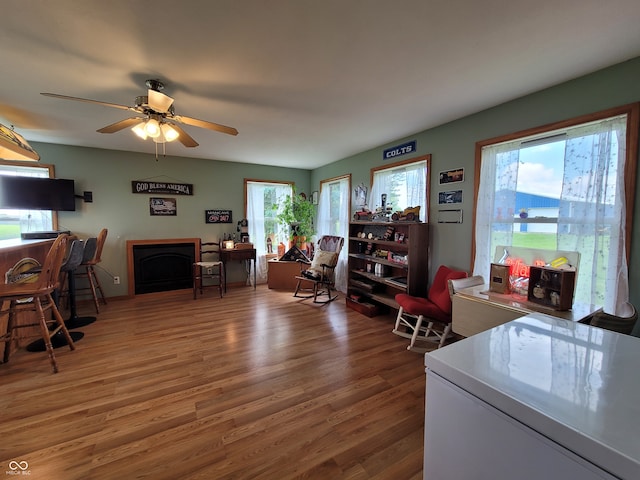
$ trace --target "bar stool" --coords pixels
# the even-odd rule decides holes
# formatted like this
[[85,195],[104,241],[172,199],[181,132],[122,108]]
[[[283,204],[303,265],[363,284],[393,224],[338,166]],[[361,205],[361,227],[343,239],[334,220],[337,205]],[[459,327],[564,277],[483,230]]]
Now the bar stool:
[[[68,235],[60,235],[54,241],[46,256],[37,279],[31,283],[16,283],[0,285],[0,305],[9,302],[9,308],[0,313],[8,313],[7,333],[0,336],[0,340],[5,342],[4,363],[8,362],[11,343],[17,339],[16,331],[21,328],[39,326],[54,374],[58,372],[58,368],[51,339],[59,333],[63,335],[70,350],[75,350],[75,344],[53,299],[52,294],[58,288],[61,267],[66,251]],[[38,323],[17,323],[17,314],[26,311],[36,312]],[[45,311],[52,311],[53,319],[45,317]]]
[[[87,240],[86,242],[79,240],[75,240],[72,245],[69,256],[62,268],[62,272],[66,272],[68,286],[67,290],[69,298],[69,304],[70,316],[65,322],[68,329],[72,330],[86,326],[96,321],[96,317],[92,316],[85,316],[81,317],[77,315],[76,300],[75,272],[82,262],[82,260],[88,256],[92,259],[95,254],[96,242]],[[72,335],[76,332],[71,332]]]
[[[69,296],[69,304],[71,312],[71,317],[64,322],[68,330],[84,326],[75,311],[75,294],[73,286],[73,272],[82,260],[84,244],[81,240],[75,239],[71,244],[68,254],[61,267],[61,271],[60,278],[66,278],[69,284],[68,292]],[[39,339],[27,345],[26,350],[30,352],[39,352],[46,351],[46,346],[43,339]],[[59,332],[51,338],[51,344],[54,349],[67,345],[66,337]],[[84,332],[73,331],[69,333],[74,343],[83,338]],[[60,309],[60,287],[52,294],[56,306]],[[38,268],[36,269],[38,272],[42,269]]]
[[96,242],[96,246],[92,256],[85,254],[78,270],[84,270],[75,274],[76,278],[86,278],[88,282],[88,287],[75,289],[78,292],[90,290],[94,302],[96,313],[99,313],[99,303],[98,292],[103,303],[106,305],[107,301],[98,278],[94,267],[101,262],[101,255],[106,239],[108,231],[106,228],[103,228],[95,239],[87,239],[87,241]]

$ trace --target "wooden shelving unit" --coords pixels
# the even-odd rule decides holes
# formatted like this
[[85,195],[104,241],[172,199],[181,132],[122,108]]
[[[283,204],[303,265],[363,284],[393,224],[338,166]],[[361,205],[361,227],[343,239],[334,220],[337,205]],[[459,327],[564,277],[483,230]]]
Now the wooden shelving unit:
[[382,307],[400,308],[394,298],[396,294],[404,292],[417,296],[427,296],[429,243],[428,224],[417,222],[386,222],[354,221],[350,223],[348,245],[348,296],[351,300],[346,303],[354,309],[354,299],[361,305],[355,305],[358,311],[368,310],[362,305],[371,305],[370,311],[380,312],[386,309]]

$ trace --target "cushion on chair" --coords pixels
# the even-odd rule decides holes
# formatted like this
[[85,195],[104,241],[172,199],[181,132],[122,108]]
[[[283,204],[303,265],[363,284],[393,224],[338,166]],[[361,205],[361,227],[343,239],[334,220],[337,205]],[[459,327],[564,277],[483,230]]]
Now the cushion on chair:
[[441,265],[436,273],[433,283],[429,290],[428,299],[438,306],[441,311],[450,316],[451,314],[452,307],[448,283],[448,280],[460,279],[468,276],[467,272],[458,270],[454,270],[446,266]]
[[323,270],[322,266],[323,264],[331,266],[335,266],[337,260],[338,254],[334,252],[332,252],[321,250],[317,250],[314,256],[310,266],[305,272],[305,276],[310,276],[313,278],[319,278],[323,275]]
[[436,320],[442,323],[447,323],[451,322],[451,315],[443,311],[434,303],[428,299],[417,297],[402,293],[395,296],[396,301],[403,309],[407,313],[418,316],[419,315],[423,315],[429,319]]
[[217,266],[222,265],[222,261],[201,261],[199,262],[195,262],[196,265],[205,268],[211,268]]

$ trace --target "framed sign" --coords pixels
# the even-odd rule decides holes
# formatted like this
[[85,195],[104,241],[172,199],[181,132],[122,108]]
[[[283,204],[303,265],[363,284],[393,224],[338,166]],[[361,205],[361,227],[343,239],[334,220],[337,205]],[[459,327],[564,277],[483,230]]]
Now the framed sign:
[[218,223],[232,223],[232,210],[215,209],[205,210],[205,223],[209,224]]
[[177,206],[175,198],[155,198],[151,197],[149,203],[150,211],[150,215],[155,216],[177,216]]
[[455,183],[464,181],[464,168],[458,168],[452,170],[444,171],[440,172],[439,177],[439,184],[444,184]]
[[410,153],[414,153],[417,147],[417,143],[415,140],[408,142],[388,148],[383,151],[383,160],[386,160]]
[[463,203],[463,194],[462,190],[457,190],[453,191],[449,191],[439,192],[439,196],[438,201],[439,204],[459,204]]
[[160,182],[138,181],[132,181],[132,193],[153,194],[162,194],[185,195],[193,195],[193,184],[173,183]]

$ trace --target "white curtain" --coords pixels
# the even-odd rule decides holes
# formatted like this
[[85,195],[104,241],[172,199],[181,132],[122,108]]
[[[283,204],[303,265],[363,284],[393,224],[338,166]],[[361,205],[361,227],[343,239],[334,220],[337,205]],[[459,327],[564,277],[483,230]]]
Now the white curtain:
[[339,256],[337,265],[335,271],[335,285],[336,289],[342,292],[346,292],[347,288],[347,246],[350,211],[350,184],[348,176],[339,179],[328,182],[321,182],[320,196],[318,206],[317,236],[328,235],[340,236],[344,238],[345,243]]
[[387,204],[392,204],[393,210],[402,210],[408,207],[421,206],[419,218],[422,222],[427,222],[426,195],[426,190],[427,166],[426,161],[420,161],[414,163],[403,165],[399,167],[379,170],[374,172],[373,181],[370,194],[368,206],[371,210],[375,210],[379,206],[381,206],[382,194],[387,194]]
[[[580,255],[574,301],[601,306],[609,313],[625,316],[629,293],[625,241],[626,207],[625,203],[624,174],[626,155],[626,115],[567,129],[566,134],[562,192],[560,196],[557,232],[557,250],[578,251]],[[484,275],[488,274],[496,245],[512,245],[512,240],[516,190],[518,175],[520,141],[483,147],[478,196],[476,209],[474,274]]]
[[626,213],[624,179],[624,170],[626,155],[626,116],[622,116],[572,129],[568,132],[565,150],[563,186],[560,201],[558,224],[558,250],[581,251],[575,300],[589,304],[602,305],[604,310],[610,313],[621,315],[617,310],[626,306],[629,294],[625,242],[625,225]]
[[[266,189],[274,189],[276,194],[271,197],[276,199],[282,198],[286,195],[291,195],[292,187],[288,184],[277,184],[262,182],[247,182],[247,215],[249,235],[250,240],[256,249],[256,283],[265,283],[267,280],[267,237],[270,233],[274,234],[274,240],[272,244],[273,252],[277,253],[277,247],[279,242],[288,239],[288,234],[283,227],[279,225],[271,226],[270,229],[274,229],[274,232],[268,232],[265,223],[265,219],[276,213],[271,211],[271,204],[265,204],[266,194],[265,196]],[[253,282],[253,271],[249,276],[249,282]]]
[[520,141],[517,141],[483,148],[478,195],[476,207],[475,241],[476,245],[474,268],[474,275],[481,275],[487,278],[496,245],[511,245],[512,241]]

